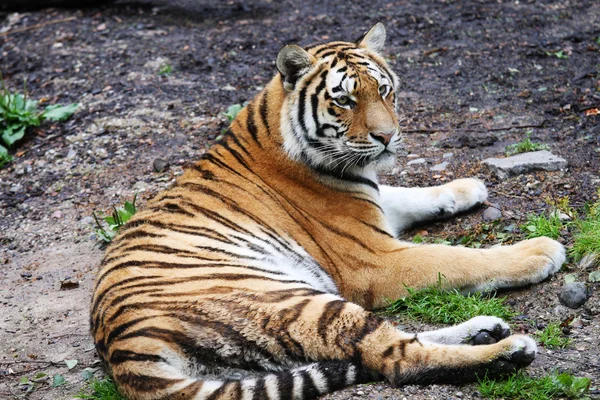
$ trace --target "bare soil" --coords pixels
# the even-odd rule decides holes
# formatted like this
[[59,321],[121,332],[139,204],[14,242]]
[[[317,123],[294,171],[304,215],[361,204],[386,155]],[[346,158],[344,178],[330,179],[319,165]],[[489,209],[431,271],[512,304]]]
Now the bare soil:
[[[213,143],[227,123],[222,113],[230,105],[250,100],[275,73],[274,59],[282,44],[354,39],[379,20],[388,30],[387,58],[402,80],[400,99],[409,153],[382,181],[405,186],[436,185],[459,177],[477,177],[487,182],[491,200],[504,212],[499,227],[514,226],[513,240],[524,237],[518,228],[527,213],[547,210],[546,198],[569,196],[575,208],[595,199],[600,182],[600,117],[593,112],[600,104],[600,4],[597,0],[529,1],[304,1],[158,1],[120,2],[109,6],[80,9],[47,9],[19,14],[0,13],[0,69],[9,88],[19,90],[25,78],[30,96],[50,104],[80,102],[80,111],[66,123],[46,124],[29,132],[28,138],[12,150],[16,160],[0,171],[0,398],[68,399],[85,386],[80,371],[99,366],[88,331],[88,308],[95,272],[103,253],[92,230],[92,210],[107,210],[138,194],[139,206],[169,184]],[[589,284],[592,295],[584,306],[572,311],[559,304],[557,297],[566,273],[576,273],[583,282],[588,275],[571,262],[558,276],[527,289],[503,293],[520,316],[512,322],[516,331],[532,333],[547,323],[574,317],[577,324],[569,331],[574,343],[564,350],[551,351],[543,348],[529,371],[537,376],[556,368],[593,378],[592,396],[598,396],[600,381],[600,298],[597,284]],[[554,153],[568,160],[569,168],[555,172],[535,172],[499,181],[482,166],[481,159],[503,155],[505,146],[523,139],[525,131],[532,131],[532,140],[548,144]],[[325,398],[419,399],[479,397],[474,386],[408,386],[397,389],[379,383],[348,388]],[[482,208],[461,217],[418,228],[404,234],[453,239],[483,229]],[[64,375],[68,383],[55,389],[43,380],[28,394],[18,382],[39,372]],[[152,165],[157,158],[170,164],[166,171],[156,173]],[[401,321],[411,329],[431,328],[411,321]],[[571,232],[564,231],[561,239],[568,247],[572,242]],[[430,171],[432,165],[449,162],[444,171]],[[68,371],[65,360],[78,360],[78,366]],[[407,161],[424,157],[425,163],[407,165]],[[494,244],[493,236],[484,245]]]

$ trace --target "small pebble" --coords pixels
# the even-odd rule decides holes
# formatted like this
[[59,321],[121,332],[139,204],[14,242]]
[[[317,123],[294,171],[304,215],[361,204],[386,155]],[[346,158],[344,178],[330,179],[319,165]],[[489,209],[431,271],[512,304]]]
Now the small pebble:
[[163,172],[169,168],[170,166],[169,162],[166,161],[166,160],[159,158],[158,158],[153,161],[153,167],[156,172]]
[[494,207],[489,207],[484,211],[483,215],[483,219],[486,221],[494,221],[499,219],[502,218],[502,213],[498,208]]

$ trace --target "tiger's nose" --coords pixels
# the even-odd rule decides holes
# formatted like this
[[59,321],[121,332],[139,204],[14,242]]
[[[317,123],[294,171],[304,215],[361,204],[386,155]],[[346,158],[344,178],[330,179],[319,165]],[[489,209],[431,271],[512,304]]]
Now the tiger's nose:
[[375,132],[370,132],[370,136],[377,141],[378,141],[386,146],[389,144],[394,134],[393,132],[389,133]]

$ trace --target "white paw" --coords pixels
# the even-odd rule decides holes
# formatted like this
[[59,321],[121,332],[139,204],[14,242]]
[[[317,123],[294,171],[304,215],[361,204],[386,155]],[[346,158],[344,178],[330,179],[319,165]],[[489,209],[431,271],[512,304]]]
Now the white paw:
[[479,316],[471,319],[458,325],[434,331],[425,332],[418,335],[419,339],[423,341],[444,344],[463,344],[478,345],[495,343],[509,336],[510,334],[510,327],[501,318],[490,316]]
[[561,243],[546,237],[540,237],[519,242],[514,246],[523,252],[522,262],[527,269],[531,272],[530,276],[526,277],[523,283],[537,283],[558,272],[566,260],[566,252],[565,248]]
[[537,345],[535,341],[529,337],[524,335],[515,335],[506,339],[508,344],[505,349],[503,356],[508,359],[517,364],[522,364],[529,365],[535,357],[537,353]]
[[468,210],[477,205],[484,202],[487,199],[488,193],[484,183],[477,179],[467,178],[453,181],[440,187],[442,191],[438,198],[440,205],[440,213],[445,216],[454,214]]

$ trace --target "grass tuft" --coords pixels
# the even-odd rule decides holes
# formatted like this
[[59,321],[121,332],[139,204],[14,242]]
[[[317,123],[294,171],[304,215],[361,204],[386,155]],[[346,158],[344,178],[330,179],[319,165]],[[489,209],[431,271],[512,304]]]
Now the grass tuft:
[[560,231],[564,229],[567,224],[561,220],[558,212],[552,212],[547,216],[543,214],[539,215],[533,214],[529,214],[525,223],[521,226],[521,230],[525,232],[528,239],[544,236],[557,240],[560,235]]
[[[112,215],[105,216],[100,213],[100,220],[94,210],[93,215],[96,225],[95,232],[102,242],[106,244],[110,243],[114,238],[122,227],[126,224],[137,211],[136,202],[137,194],[133,197],[133,202],[126,201],[123,207],[113,207]],[[104,224],[100,222],[101,218],[104,222]],[[106,223],[107,228],[104,227]]]
[[389,315],[403,314],[412,319],[422,320],[426,322],[446,324],[457,324],[477,316],[484,315],[496,316],[503,319],[511,319],[516,313],[504,303],[506,298],[489,297],[479,293],[464,295],[457,290],[445,290],[440,279],[437,285],[421,290],[415,290],[408,287],[409,296],[394,301],[384,312]]
[[586,218],[577,222],[577,230],[574,236],[574,242],[570,254],[574,257],[576,261],[580,261],[587,255],[594,260],[596,264],[600,263],[600,201],[597,202],[589,206],[586,211]]
[[495,381],[487,377],[479,380],[478,390],[483,397],[494,399],[509,399],[544,400],[559,397],[567,397],[571,399],[588,399],[586,395],[589,389],[591,382],[589,378],[577,377],[567,373],[558,374],[554,372],[538,378],[526,375],[522,370],[501,381]]
[[542,331],[538,331],[533,334],[538,338],[538,342],[548,349],[562,349],[568,346],[572,342],[571,338],[567,337],[564,335],[560,326],[558,322],[554,322],[548,324]]
[[525,138],[520,142],[510,145],[505,148],[505,152],[507,156],[510,156],[521,153],[538,151],[543,150],[548,150],[550,149],[547,144],[532,142],[531,137],[532,131],[528,131]]
[[126,400],[124,396],[121,395],[116,386],[114,382],[110,378],[106,378],[101,380],[95,379],[91,380],[88,385],[88,389],[83,389],[74,397],[80,399],[103,400]]

